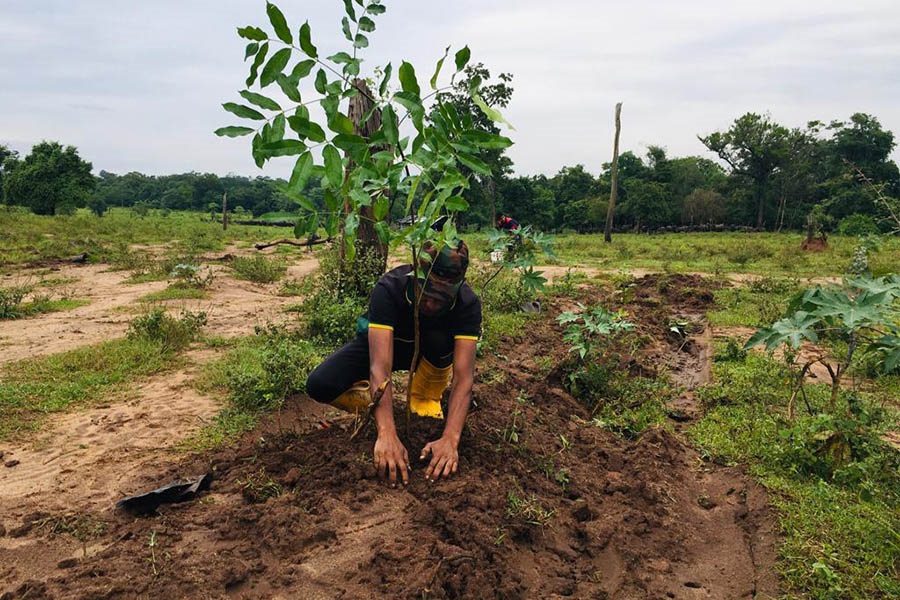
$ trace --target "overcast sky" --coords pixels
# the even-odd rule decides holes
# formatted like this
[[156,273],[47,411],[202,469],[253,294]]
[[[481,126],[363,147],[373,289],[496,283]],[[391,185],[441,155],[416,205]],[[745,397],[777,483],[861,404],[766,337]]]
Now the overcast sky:
[[[745,3],[708,0],[602,2],[598,0],[464,0],[452,2],[388,0],[365,54],[364,70],[405,59],[417,66],[423,87],[446,46],[470,45],[474,61],[484,62],[493,73],[511,72],[515,93],[505,115],[517,130],[509,133],[516,143],[509,151],[518,174],[553,174],[562,167],[581,163],[595,175],[611,159],[614,104],[623,101],[621,148],[643,155],[649,143],[664,146],[671,156],[710,155],[695,136],[727,128],[735,118],[748,111],[768,113],[779,123],[796,128],[811,120],[845,119],[855,111],[874,114],[884,127],[900,135],[900,2],[893,0],[760,0]],[[290,159],[272,162],[260,172],[250,158],[248,138],[220,139],[211,133],[219,126],[239,123],[219,106],[236,99],[248,71],[235,27],[250,24],[267,25],[264,0],[143,0],[0,0],[0,141],[26,154],[34,143],[46,139],[76,146],[95,171],[165,174],[189,171],[279,176],[289,173]],[[345,49],[339,23],[344,8],[340,0],[279,0],[293,30],[308,18],[321,55]]]

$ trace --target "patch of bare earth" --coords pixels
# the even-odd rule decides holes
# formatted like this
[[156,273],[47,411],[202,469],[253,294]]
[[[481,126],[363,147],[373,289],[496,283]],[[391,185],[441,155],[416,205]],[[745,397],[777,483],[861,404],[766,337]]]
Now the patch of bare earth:
[[[233,447],[203,456],[160,456],[157,463],[134,466],[130,482],[155,487],[180,474],[214,473],[213,489],[198,500],[162,508],[157,516],[135,519],[91,501],[89,494],[106,489],[103,483],[77,483],[58,508],[76,511],[104,527],[82,544],[43,525],[57,515],[28,515],[28,497],[21,497],[15,518],[3,521],[7,530],[0,554],[0,591],[8,590],[8,598],[474,598],[725,599],[776,595],[772,524],[763,491],[738,470],[705,465],[675,432],[653,428],[634,441],[626,441],[592,424],[587,408],[564,390],[558,375],[546,373],[547,358],[562,364],[567,353],[553,318],[561,308],[550,300],[546,313],[529,322],[528,328],[479,361],[479,372],[491,371],[493,384],[476,383],[477,408],[470,416],[460,449],[460,471],[454,479],[436,484],[425,481],[418,453],[424,444],[440,435],[441,422],[415,418],[403,438],[413,460],[410,486],[394,490],[375,480],[371,461],[372,431],[352,442],[342,420],[309,433],[310,401],[300,397]],[[629,308],[643,327],[664,337],[667,305],[677,299],[692,311],[706,298],[700,280],[638,282],[639,291]],[[670,362],[688,381],[704,377],[687,373],[706,363],[700,350],[685,350],[681,340],[659,345],[659,358],[678,351],[693,358]],[[515,414],[518,437],[513,443],[507,434]]]
[[[73,297],[88,300],[89,304],[67,311],[45,314],[26,319],[0,321],[0,364],[34,357],[59,353],[124,335],[135,312],[140,310],[138,299],[148,294],[165,289],[168,282],[160,281],[132,284],[126,283],[129,273],[124,271],[111,271],[104,265],[63,265],[53,275],[74,281],[68,286]],[[230,276],[230,270],[216,265],[216,274],[207,299],[167,301],[168,306],[208,312],[207,334],[230,337],[253,332],[253,326],[281,318],[283,307],[296,302],[295,298],[277,296],[279,284],[259,284],[238,280]],[[309,275],[318,264],[313,257],[303,257],[288,268],[288,277],[299,278]]]

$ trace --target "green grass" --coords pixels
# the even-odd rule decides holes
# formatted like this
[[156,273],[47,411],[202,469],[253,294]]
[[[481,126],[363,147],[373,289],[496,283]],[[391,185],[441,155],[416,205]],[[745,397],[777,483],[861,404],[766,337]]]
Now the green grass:
[[139,302],[152,302],[176,300],[181,300],[204,299],[208,298],[209,294],[206,290],[188,287],[179,286],[171,286],[159,291],[150,293],[139,298]]
[[141,338],[124,338],[110,341],[46,357],[31,359],[5,365],[0,380],[0,441],[39,429],[48,414],[64,411],[73,405],[95,402],[126,389],[126,384],[136,379],[176,368],[178,364],[172,353],[165,351],[161,343]]
[[261,413],[279,408],[285,399],[304,390],[307,374],[324,359],[325,351],[305,339],[302,331],[271,325],[257,331],[255,335],[230,341],[229,350],[223,357],[203,366],[200,374],[193,386],[202,394],[215,394],[227,397],[228,404],[212,423],[183,443],[184,449],[201,450],[220,447],[254,427]]
[[16,307],[9,310],[0,311],[0,320],[26,318],[48,313],[68,311],[90,304],[90,301],[84,299],[62,298],[57,300],[44,299],[40,299],[30,302],[21,303]]
[[34,262],[60,260],[86,252],[90,261],[115,263],[127,260],[123,256],[136,253],[139,261],[142,255],[129,250],[132,244],[153,245],[167,244],[174,252],[190,255],[224,249],[225,244],[241,240],[256,241],[273,237],[273,228],[265,227],[232,225],[224,232],[219,223],[209,222],[206,214],[174,211],[165,216],[161,211],[152,210],[147,217],[141,218],[128,209],[113,208],[101,218],[84,209],[71,216],[40,216],[17,211],[13,212],[0,211],[0,268],[8,268]]
[[[628,269],[647,269],[656,271],[720,273],[744,273],[783,277],[817,277],[842,275],[851,261],[858,240],[854,237],[834,235],[828,238],[829,248],[823,252],[809,253],[799,250],[805,235],[798,233],[734,233],[647,234],[614,234],[612,244],[606,244],[601,234],[565,234],[553,236],[556,258],[541,262],[565,266],[579,266],[609,270]],[[900,261],[900,237],[886,239],[881,249],[869,262],[873,271],[877,276],[895,270]],[[470,256],[487,261],[486,234],[472,234],[464,236],[470,247]]]
[[[801,403],[795,422],[786,419],[786,403],[789,391],[783,365],[764,355],[751,353],[744,358],[716,363],[714,370],[715,383],[698,392],[708,412],[688,433],[705,458],[721,464],[746,464],[753,475],[770,490],[770,502],[777,510],[783,537],[778,567],[789,589],[788,598],[823,599],[858,599],[898,597],[900,591],[900,463],[896,452],[878,440],[879,431],[897,424],[897,413],[884,414],[875,394],[863,394],[857,406],[859,413],[852,421],[820,414],[828,394],[825,385],[807,385],[815,415],[808,415]],[[843,426],[854,452],[848,462],[838,461],[823,451],[822,438]],[[897,383],[888,380],[875,389],[891,389]]]
[[709,312],[707,316],[711,325],[720,326],[764,327],[783,317],[791,299],[805,289],[797,279],[775,278],[766,277],[759,280],[715,290],[714,294],[717,308]]

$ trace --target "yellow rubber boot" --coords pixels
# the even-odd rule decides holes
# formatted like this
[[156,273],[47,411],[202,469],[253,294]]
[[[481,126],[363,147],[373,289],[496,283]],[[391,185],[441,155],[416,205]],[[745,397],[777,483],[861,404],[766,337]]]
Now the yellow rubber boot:
[[330,403],[331,406],[352,413],[358,413],[367,409],[371,402],[370,385],[369,380],[360,380]]
[[452,372],[452,365],[442,368],[436,367],[423,358],[414,374],[411,386],[410,397],[410,408],[412,412],[420,416],[443,419],[443,412],[441,406],[441,399],[444,391],[450,383]]

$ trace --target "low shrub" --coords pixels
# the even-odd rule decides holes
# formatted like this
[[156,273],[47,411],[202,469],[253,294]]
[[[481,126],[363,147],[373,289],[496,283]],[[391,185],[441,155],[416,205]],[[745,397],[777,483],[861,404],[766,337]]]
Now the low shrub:
[[273,283],[281,279],[286,273],[286,267],[282,262],[265,257],[261,255],[256,255],[251,257],[236,257],[231,264],[231,266],[237,278],[259,283]]
[[183,311],[180,317],[176,318],[166,313],[165,309],[157,308],[135,318],[130,325],[127,336],[132,339],[143,339],[153,342],[160,343],[165,351],[176,351],[184,348],[197,339],[202,328],[206,325],[207,317],[205,312],[194,313],[190,311]]

